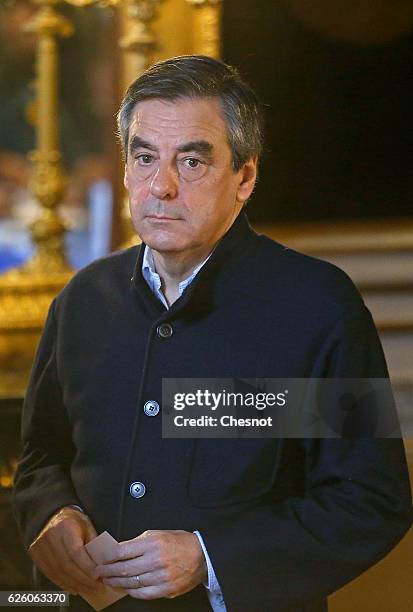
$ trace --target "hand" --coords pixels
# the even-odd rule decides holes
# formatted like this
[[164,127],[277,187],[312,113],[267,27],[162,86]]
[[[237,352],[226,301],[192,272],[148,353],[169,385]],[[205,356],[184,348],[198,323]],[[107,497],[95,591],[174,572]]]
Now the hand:
[[[140,536],[128,541],[120,542],[117,547],[117,553],[110,563],[97,566],[94,575],[102,579],[103,583],[111,586],[124,588],[131,597],[146,600],[161,598],[173,598],[191,590],[201,583],[207,581],[207,570],[205,558],[197,536],[192,533],[184,531],[168,531],[155,530],[143,532]],[[138,581],[135,576],[140,576]]]
[[29,548],[29,554],[36,565],[44,575],[61,588],[73,594],[92,591],[99,587],[99,582],[91,575],[96,565],[84,548],[85,544],[98,535],[89,518],[80,511],[70,507],[64,507],[51,518]]

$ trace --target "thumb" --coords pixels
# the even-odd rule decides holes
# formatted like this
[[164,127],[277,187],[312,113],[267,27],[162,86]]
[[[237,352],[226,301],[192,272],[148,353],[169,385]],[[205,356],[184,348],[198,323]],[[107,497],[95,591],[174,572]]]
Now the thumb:
[[84,539],[84,543],[87,543],[96,537],[97,537],[97,532],[95,528],[89,518],[85,515],[84,520],[84,534],[83,532]]

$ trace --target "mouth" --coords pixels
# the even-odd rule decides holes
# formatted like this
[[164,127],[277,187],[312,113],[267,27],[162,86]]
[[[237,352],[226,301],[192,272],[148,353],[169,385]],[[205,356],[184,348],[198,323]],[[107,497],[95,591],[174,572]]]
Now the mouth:
[[178,218],[174,217],[170,217],[162,215],[147,215],[147,218],[151,220],[162,221],[172,221],[181,220]]

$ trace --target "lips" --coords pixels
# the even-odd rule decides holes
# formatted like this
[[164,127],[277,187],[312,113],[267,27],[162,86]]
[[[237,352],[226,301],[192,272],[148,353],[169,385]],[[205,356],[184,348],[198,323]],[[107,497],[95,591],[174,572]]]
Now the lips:
[[147,218],[157,220],[180,220],[177,218],[168,217],[164,216],[152,215],[148,215]]

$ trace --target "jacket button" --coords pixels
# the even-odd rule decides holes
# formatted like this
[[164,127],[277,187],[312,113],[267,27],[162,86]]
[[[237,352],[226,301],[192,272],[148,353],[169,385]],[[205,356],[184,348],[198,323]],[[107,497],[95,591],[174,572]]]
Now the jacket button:
[[172,326],[168,323],[163,323],[157,327],[157,333],[158,337],[163,338],[169,338],[173,335],[173,330]]
[[160,408],[159,404],[155,401],[153,400],[149,400],[151,401],[147,401],[144,405],[144,413],[148,416],[155,416],[160,412]]
[[146,488],[144,484],[141,482],[136,481],[138,482],[133,482],[130,486],[130,495],[135,498],[140,498],[144,496],[146,492]]

